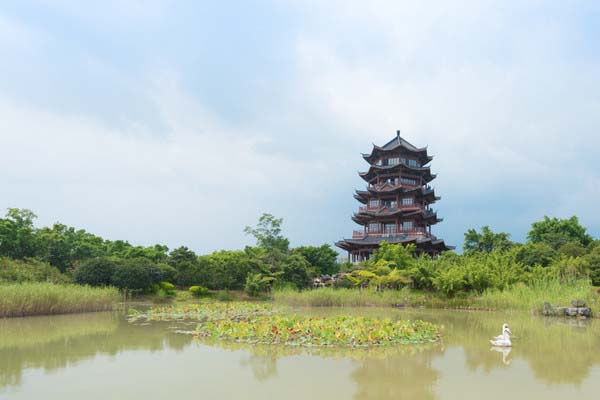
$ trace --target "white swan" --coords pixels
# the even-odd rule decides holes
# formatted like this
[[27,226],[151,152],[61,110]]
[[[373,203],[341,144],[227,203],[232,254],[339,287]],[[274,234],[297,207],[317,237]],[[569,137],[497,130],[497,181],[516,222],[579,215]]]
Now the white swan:
[[510,338],[510,335],[512,335],[512,333],[508,327],[508,324],[504,323],[502,327],[502,334],[493,338],[490,342],[493,346],[504,347],[511,347],[512,345]]
[[505,335],[512,335],[512,333],[508,327],[508,323],[504,323],[502,327],[502,334],[495,337],[494,336],[494,340],[500,340],[505,338]]

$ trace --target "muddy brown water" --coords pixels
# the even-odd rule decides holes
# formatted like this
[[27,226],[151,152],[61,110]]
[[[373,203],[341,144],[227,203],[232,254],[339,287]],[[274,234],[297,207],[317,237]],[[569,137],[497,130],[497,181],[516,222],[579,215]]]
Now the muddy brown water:
[[[440,325],[443,339],[440,343],[424,346],[407,345],[372,349],[310,349],[279,346],[257,346],[215,341],[196,341],[191,336],[173,333],[177,329],[192,329],[194,324],[176,323],[128,324],[123,313],[105,313],[6,319],[0,319],[0,399],[144,399],[189,398],[218,399],[499,399],[600,399],[600,320],[570,320],[536,317],[523,313],[495,313],[450,311],[347,308],[343,309],[295,309],[298,313],[323,315],[345,313],[427,320]],[[499,334],[503,322],[508,322],[515,337],[511,349],[492,349],[488,341],[490,337]]]

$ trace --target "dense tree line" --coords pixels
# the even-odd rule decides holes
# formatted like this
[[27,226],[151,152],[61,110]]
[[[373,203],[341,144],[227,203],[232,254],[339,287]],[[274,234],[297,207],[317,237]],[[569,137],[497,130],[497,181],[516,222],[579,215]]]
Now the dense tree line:
[[290,248],[288,239],[282,235],[282,220],[267,214],[262,215],[255,227],[246,227],[245,232],[256,239],[256,245],[233,251],[218,251],[201,256],[184,246],[170,250],[165,245],[135,246],[125,241],[110,241],[90,233],[57,223],[51,227],[35,228],[34,223],[36,216],[29,210],[9,209],[5,218],[0,219],[0,281],[48,280],[55,282],[73,282],[98,286],[111,285],[128,290],[146,290],[164,287],[166,281],[181,287],[196,286],[213,290],[245,290],[252,294],[262,293],[279,284],[300,288],[311,287],[312,277],[340,272],[340,267],[347,273],[346,278],[337,282],[337,286],[356,287],[374,286],[380,289],[395,289],[406,286],[418,289],[440,291],[450,295],[471,291],[479,292],[491,288],[502,289],[518,283],[529,284],[540,280],[557,279],[564,281],[575,279],[588,279],[595,285],[600,285],[600,241],[593,239],[579,223],[578,218],[561,219],[545,217],[542,221],[534,222],[524,244],[511,241],[509,234],[493,232],[488,226],[478,231],[472,228],[466,232],[463,253],[447,252],[440,257],[416,257],[414,247],[384,243],[371,259],[359,265],[338,264],[336,252],[328,245]]
[[166,246],[159,244],[147,247],[132,245],[126,241],[111,241],[81,230],[58,223],[50,227],[36,228],[34,224],[36,215],[27,209],[9,209],[5,218],[0,218],[0,268],[0,281],[34,279],[33,275],[22,272],[34,269],[47,272],[43,275],[37,274],[35,278],[63,276],[78,283],[94,285],[112,285],[126,289],[144,290],[153,287],[165,281],[181,286],[202,286],[211,289],[244,289],[247,283],[257,282],[261,292],[274,284],[289,285],[299,288],[309,286],[314,275],[338,272],[337,253],[328,245],[290,248],[288,240],[282,234],[282,219],[278,219],[269,214],[262,215],[256,227],[246,227],[245,232],[256,239],[257,246],[248,246],[244,250],[220,251],[205,255],[199,255],[184,246],[171,250]]
[[525,244],[511,242],[509,233],[495,233],[486,225],[479,232],[472,228],[465,233],[464,252],[460,255],[453,252],[446,252],[440,258],[414,257],[415,248],[411,245],[406,247],[383,243],[380,248],[369,260],[354,268],[345,280],[337,284],[360,287],[374,286],[379,289],[394,288],[409,286],[417,289],[439,291],[451,296],[467,292],[482,292],[488,289],[505,289],[516,284],[528,285],[551,280],[567,283],[575,280],[588,279],[593,285],[600,286],[600,241],[593,239],[579,223],[578,218],[561,219],[545,217],[542,221],[533,223]]

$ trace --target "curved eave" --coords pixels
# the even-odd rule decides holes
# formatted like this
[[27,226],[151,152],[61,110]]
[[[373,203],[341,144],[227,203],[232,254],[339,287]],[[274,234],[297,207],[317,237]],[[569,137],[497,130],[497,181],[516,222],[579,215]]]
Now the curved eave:
[[437,217],[437,212],[428,213],[420,209],[411,210],[403,209],[390,210],[388,209],[382,209],[374,211],[367,210],[365,211],[361,211],[353,214],[352,219],[354,222],[360,225],[364,225],[373,220],[398,216],[402,218],[409,217],[418,217],[420,220],[432,225],[444,220]]
[[403,142],[402,140],[398,142],[396,138],[389,142],[388,144],[396,140],[397,144],[387,148],[379,146],[373,144],[373,148],[369,154],[362,153],[363,158],[369,162],[371,162],[374,158],[380,154],[384,154],[396,151],[401,148],[402,148],[411,153],[416,154],[424,160],[429,159],[431,162],[432,157],[427,155],[427,146],[422,148],[410,147]]
[[359,171],[358,174],[361,178],[367,182],[378,175],[382,173],[388,172],[394,172],[397,168],[400,174],[400,170],[405,169],[413,173],[418,174],[427,183],[432,181],[437,175],[430,172],[430,167],[410,167],[404,164],[398,164],[393,166],[381,166],[371,165],[368,171],[362,172]]
[[383,171],[405,168],[411,171],[418,172],[427,172],[431,173],[430,170],[430,166],[418,166],[420,167],[413,166],[403,163],[399,163],[394,165],[383,165],[371,164],[367,172],[359,172],[359,175],[363,175],[367,174],[372,171],[377,170]]
[[433,239],[430,237],[419,237],[412,235],[400,235],[396,237],[378,238],[371,237],[360,239],[344,239],[335,243],[336,246],[345,250],[348,251],[364,249],[372,249],[377,248],[382,241],[394,244],[408,244],[412,243],[416,245],[417,249],[423,252],[432,251],[440,252],[445,251],[454,250],[455,246],[446,245],[443,239]]
[[421,186],[409,186],[411,187],[403,186],[402,184],[394,186],[386,183],[381,186],[380,188],[368,187],[366,191],[361,191],[357,190],[356,192],[366,197],[371,195],[378,194],[391,194],[395,193],[408,194],[417,194],[419,197],[436,201],[441,199],[441,197],[435,196],[434,189],[427,189]]
[[354,198],[358,201],[363,204],[367,204],[368,200],[365,196],[367,195],[355,194],[354,193]]

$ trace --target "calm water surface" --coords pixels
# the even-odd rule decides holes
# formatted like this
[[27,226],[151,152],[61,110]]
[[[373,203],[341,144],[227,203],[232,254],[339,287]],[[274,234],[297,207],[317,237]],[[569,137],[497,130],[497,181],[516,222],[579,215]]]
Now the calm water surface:
[[[128,324],[121,313],[104,313],[0,320],[0,399],[163,399],[167,398],[310,399],[594,399],[600,398],[600,320],[590,321],[551,320],[519,314],[443,311],[414,311],[387,309],[298,309],[299,313],[325,314],[350,313],[401,318],[419,318],[442,325],[443,343],[427,346],[401,346],[377,349],[311,350],[277,346],[254,346],[217,342],[211,343],[195,341],[192,337],[173,333],[184,324],[162,323],[135,325]],[[488,338],[499,333],[504,321],[509,323],[515,336],[512,349],[501,352],[490,349]]]

